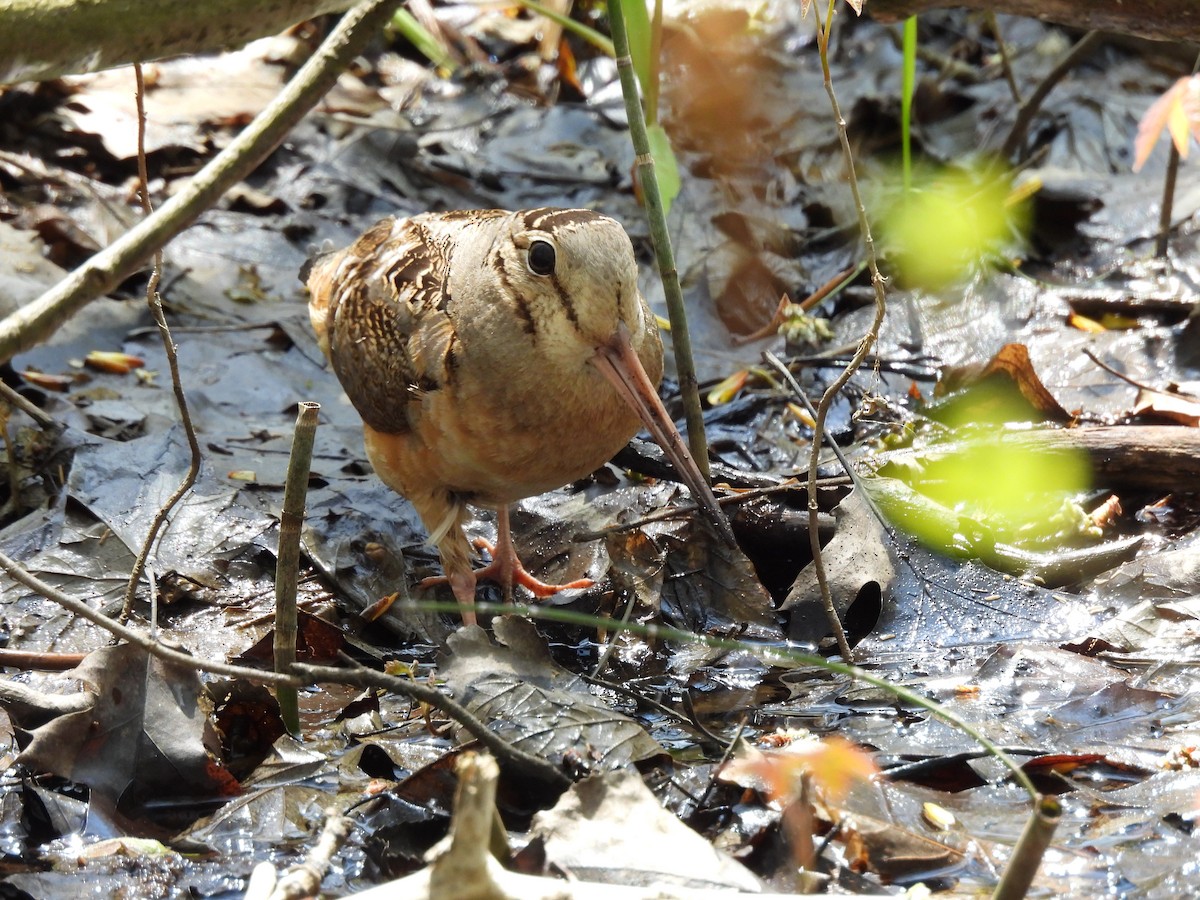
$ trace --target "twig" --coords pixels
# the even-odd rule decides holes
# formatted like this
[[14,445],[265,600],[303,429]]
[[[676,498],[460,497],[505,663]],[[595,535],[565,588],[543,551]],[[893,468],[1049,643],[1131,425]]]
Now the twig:
[[1103,34],[1099,31],[1089,31],[1072,47],[1045,77],[1032,94],[1019,108],[1012,128],[1002,147],[1001,156],[1005,159],[1011,159],[1022,144],[1034,117],[1040,109],[1043,102],[1054,87],[1085,57],[1102,42]]
[[[275,627],[273,643],[274,664],[276,672],[288,672],[296,659],[297,624],[297,588],[300,548],[300,537],[304,519],[307,488],[320,404],[306,401],[300,403],[286,477],[278,543],[275,579]],[[279,688],[277,696],[284,725],[292,735],[299,735],[300,729],[297,694],[295,688]]]
[[23,412],[43,428],[58,428],[63,427],[58,422],[0,379],[0,399]]
[[[201,452],[182,386],[175,343],[172,338],[157,288],[160,281],[163,263],[161,248],[154,252],[153,266],[146,290],[147,303],[157,326],[167,360],[177,407],[189,446],[189,467],[181,483],[156,512],[142,546],[136,558],[128,582],[121,612],[121,621],[127,621],[132,612],[137,590],[151,553],[163,526],[174,507],[193,486],[199,473],[201,461]],[[152,217],[153,210],[149,195],[149,187],[145,148],[145,133],[146,117],[144,105],[145,86],[141,64],[134,64],[136,87],[138,174],[142,209],[146,218]],[[151,628],[157,628],[157,612],[155,586],[151,584]]]
[[872,322],[847,366],[827,388],[818,404],[808,470],[808,493],[809,535],[815,573],[821,593],[824,610],[835,635],[841,656],[848,662],[853,662],[853,657],[833,601],[821,551],[819,531],[819,510],[816,487],[818,467],[826,418],[836,396],[857,370],[876,342],[885,312],[884,278],[880,272],[869,222],[858,184],[845,121],[832,82],[828,54],[828,47],[834,12],[834,0],[830,0],[825,19],[819,30],[818,40],[824,85],[830,101],[847,169],[847,177],[854,201],[875,294],[875,313]]
[[1124,373],[1117,370],[1107,363],[1098,358],[1090,348],[1085,348],[1082,352],[1087,358],[1100,368],[1116,378],[1140,390],[1156,392],[1162,393],[1158,389],[1144,383],[1140,382]]
[[460,703],[435,688],[407,679],[389,675],[356,665],[352,668],[337,668],[296,663],[292,669],[293,673],[313,683],[320,682],[338,683],[365,688],[379,688],[406,696],[439,709],[459,723],[482,744],[499,758],[544,783],[566,788],[571,779],[544,758],[528,752],[506,741]]
[[[437,707],[456,719],[484,743],[518,765],[528,764],[526,771],[565,787],[570,780],[544,759],[508,745],[458,703],[428,686],[363,669],[352,670],[296,664],[293,676],[197,658],[168,647],[141,632],[120,624],[41,580],[0,551],[0,569],[35,592],[113,634],[175,664],[233,678],[243,678],[265,684],[299,686],[311,683],[326,682],[365,687],[383,687]],[[978,728],[927,697],[860,668],[789,648],[699,634],[664,626],[631,622],[623,626],[624,630],[650,638],[751,653],[774,665],[782,658],[797,665],[817,667],[850,677],[889,692],[903,701],[925,710],[974,739],[1006,767],[1032,798],[1038,796],[1028,774],[1001,748],[986,737]],[[482,613],[508,614],[587,627],[613,623],[569,610],[538,606],[516,606],[481,602],[476,605]],[[460,612],[457,602],[404,603],[404,606],[444,612]]]
[[988,26],[996,43],[998,52],[1001,58],[1003,72],[1014,101],[1019,107],[1022,103],[1022,99],[1018,85],[1016,81],[1006,43],[1003,38],[995,11],[989,9],[986,14]]
[[299,686],[306,682],[295,676],[279,674],[200,658],[167,646],[143,632],[124,625],[93,609],[90,605],[61,591],[38,578],[14,560],[0,551],[0,566],[10,577],[44,597],[123,640],[141,647],[151,654],[175,664],[231,678],[243,678],[266,684]]
[[95,298],[109,292],[140,267],[148,257],[215,203],[227,189],[253,171],[333,85],[343,70],[382,29],[401,0],[368,0],[347,13],[320,47],[265,110],[179,192],[161,206],[157,213],[143,221],[41,296],[0,321],[0,361],[5,361],[45,339],[62,323]]
[[683,297],[664,211],[655,167],[639,97],[637,78],[630,53],[622,0],[610,0],[609,15],[616,60],[635,156],[635,167],[645,206],[668,310],[679,385],[684,407],[690,451],[704,478],[711,480],[707,443]]
[[785,322],[791,308],[795,308],[805,314],[829,297],[839,292],[857,276],[865,265],[860,264],[848,268],[836,274],[824,284],[799,303],[793,303],[786,294],[782,298],[773,316],[767,324],[749,334],[731,336],[731,343],[735,346],[741,346],[777,334],[781,325]]
[[1056,797],[1040,796],[1014,849],[1013,854],[992,896],[992,900],[1020,900],[1025,897],[1061,818],[1062,808]]
[[331,808],[325,811],[326,818],[321,834],[316,844],[308,853],[302,863],[293,868],[279,879],[270,895],[270,900],[300,900],[300,898],[315,897],[320,893],[320,886],[334,859],[343,847],[353,830],[354,821]]

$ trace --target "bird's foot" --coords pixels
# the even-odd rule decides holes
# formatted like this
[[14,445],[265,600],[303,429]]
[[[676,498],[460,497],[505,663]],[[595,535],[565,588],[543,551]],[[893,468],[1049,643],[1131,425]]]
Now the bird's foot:
[[565,590],[591,587],[595,581],[585,578],[561,584],[552,584],[541,581],[528,572],[518,557],[510,542],[505,553],[503,542],[495,545],[483,538],[477,538],[473,543],[477,549],[486,550],[493,560],[482,568],[475,570],[475,578],[495,581],[504,589],[506,600],[511,600],[512,585],[519,585],[527,589],[538,599],[545,599]]
[[479,549],[486,550],[491,557],[491,562],[472,572],[469,585],[464,577],[461,584],[456,584],[454,579],[443,575],[424,578],[417,584],[418,590],[449,584],[454,588],[455,594],[464,607],[464,621],[467,622],[468,608],[473,600],[475,580],[484,579],[501,584],[507,602],[512,602],[512,587],[517,584],[527,589],[538,599],[545,599],[565,590],[591,587],[595,582],[590,579],[579,579],[561,584],[553,584],[541,581],[527,571],[514,551],[506,553],[487,540],[480,538],[473,543]]

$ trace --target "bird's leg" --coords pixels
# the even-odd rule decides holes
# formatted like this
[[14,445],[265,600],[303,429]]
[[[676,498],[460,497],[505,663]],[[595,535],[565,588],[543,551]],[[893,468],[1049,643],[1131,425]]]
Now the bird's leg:
[[483,539],[477,539],[474,545],[489,552],[492,561],[480,569],[473,569],[468,547],[461,527],[455,527],[437,544],[445,575],[425,578],[417,586],[422,589],[449,583],[456,598],[462,607],[463,624],[477,624],[474,608],[476,582],[480,579],[493,580],[501,585],[506,603],[512,603],[512,590],[514,583],[523,586],[539,599],[547,598],[563,590],[591,587],[594,583],[591,579],[579,579],[563,584],[550,584],[537,579],[526,570],[518,557],[512,541],[508,506],[497,510],[497,541],[495,545]]
[[495,545],[483,539],[476,539],[475,546],[488,551],[492,558],[491,562],[474,572],[475,578],[485,578],[499,583],[503,590],[505,602],[511,603],[513,583],[526,587],[537,599],[547,598],[563,590],[590,587],[594,582],[589,579],[580,579],[563,584],[550,584],[537,579],[526,570],[518,557],[512,541],[509,511],[507,505],[497,509],[497,541]]
[[431,541],[436,545],[445,575],[426,578],[417,584],[420,589],[448,583],[460,605],[463,624],[468,625],[478,624],[474,609],[476,581],[471,547],[462,528],[469,514],[465,505],[446,495],[433,493],[428,495],[414,495],[411,499],[424,522],[436,523],[431,530]]

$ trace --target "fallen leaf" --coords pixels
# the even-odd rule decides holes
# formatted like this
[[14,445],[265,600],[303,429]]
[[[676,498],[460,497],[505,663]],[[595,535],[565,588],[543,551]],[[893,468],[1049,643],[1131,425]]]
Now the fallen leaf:
[[1181,159],[1187,159],[1189,134],[1200,140],[1200,74],[1180,78],[1160,97],[1149,108],[1140,121],[1135,142],[1135,158],[1132,171],[1138,172],[1146,161],[1164,129],[1168,131]]

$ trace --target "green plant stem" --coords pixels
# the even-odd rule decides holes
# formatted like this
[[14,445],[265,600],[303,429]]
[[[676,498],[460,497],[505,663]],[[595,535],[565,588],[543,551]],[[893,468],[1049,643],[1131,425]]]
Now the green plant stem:
[[534,0],[516,0],[519,4],[533,12],[550,20],[589,43],[601,52],[610,57],[615,57],[616,53],[612,41],[599,32]]
[[444,44],[435,35],[428,31],[407,8],[399,8],[394,14],[390,24],[392,29],[402,36],[437,68],[452,70],[455,68],[455,60]]
[[901,107],[903,189],[906,196],[911,190],[912,178],[911,145],[912,104],[915,87],[915,69],[918,45],[917,17],[913,15],[905,20],[903,32],[903,65]]
[[[476,610],[483,615],[510,615],[594,629],[600,627],[625,631],[653,641],[672,641],[730,652],[737,651],[749,653],[768,666],[812,667],[847,676],[885,691],[904,703],[925,709],[937,718],[968,735],[1009,771],[1016,782],[1036,801],[1040,796],[1028,775],[1010,755],[980,732],[976,727],[925,696],[859,667],[776,644],[764,645],[749,641],[699,634],[667,626],[630,622],[618,625],[611,620],[559,607],[497,603],[477,600]],[[393,608],[399,611],[460,612],[461,608],[456,601],[408,601],[397,601]]]
[[[1017,782],[1036,800],[1040,798],[1029,777],[1011,757],[971,725],[934,701],[862,669],[789,648],[696,634],[674,628],[630,622],[616,627],[653,640],[671,640],[724,650],[749,652],[768,665],[812,666],[847,676],[878,687],[905,702],[923,709],[968,735],[1010,771]],[[174,663],[233,678],[245,678],[256,683],[297,686],[326,680],[338,683],[358,683],[345,680],[346,670],[319,670],[321,675],[308,680],[308,671],[319,671],[297,663],[292,674],[282,674],[191,656],[99,613],[87,602],[75,598],[36,577],[23,566],[0,551],[0,568],[24,586],[114,635],[146,649],[150,653]],[[509,614],[591,628],[613,628],[611,620],[558,608],[477,602],[478,611],[490,614]],[[374,684],[438,706],[457,719],[457,709],[436,701],[445,695],[435,689],[398,679]],[[455,601],[401,601],[397,603],[398,610],[461,613],[461,606]],[[337,677],[324,677],[330,671],[340,673]]]
[[655,0],[654,12],[651,24],[651,35],[650,56],[648,68],[650,73],[649,84],[643,86],[645,94],[645,117],[647,122],[651,124],[658,124],[660,85],[660,60],[662,37],[663,0]]
[[635,167],[646,209],[667,305],[679,384],[685,410],[687,437],[691,454],[705,479],[711,479],[701,405],[681,287],[675,263],[653,159],[650,150],[644,115],[640,105],[637,80],[630,54],[622,0],[610,0],[609,9],[616,59],[635,155]]
[[1061,818],[1062,810],[1061,805],[1056,798],[1047,796],[1036,796],[1035,806],[1017,843],[1007,866],[992,896],[992,900],[1020,900],[1026,896]]
[[[320,408],[318,403],[307,401],[300,403],[287,470],[280,523],[275,580],[275,625],[273,648],[275,672],[288,674],[297,657],[297,586],[300,550],[300,537],[303,524],[311,461]],[[300,734],[298,696],[295,687],[281,687],[277,688],[277,698],[284,725],[294,737]]]

